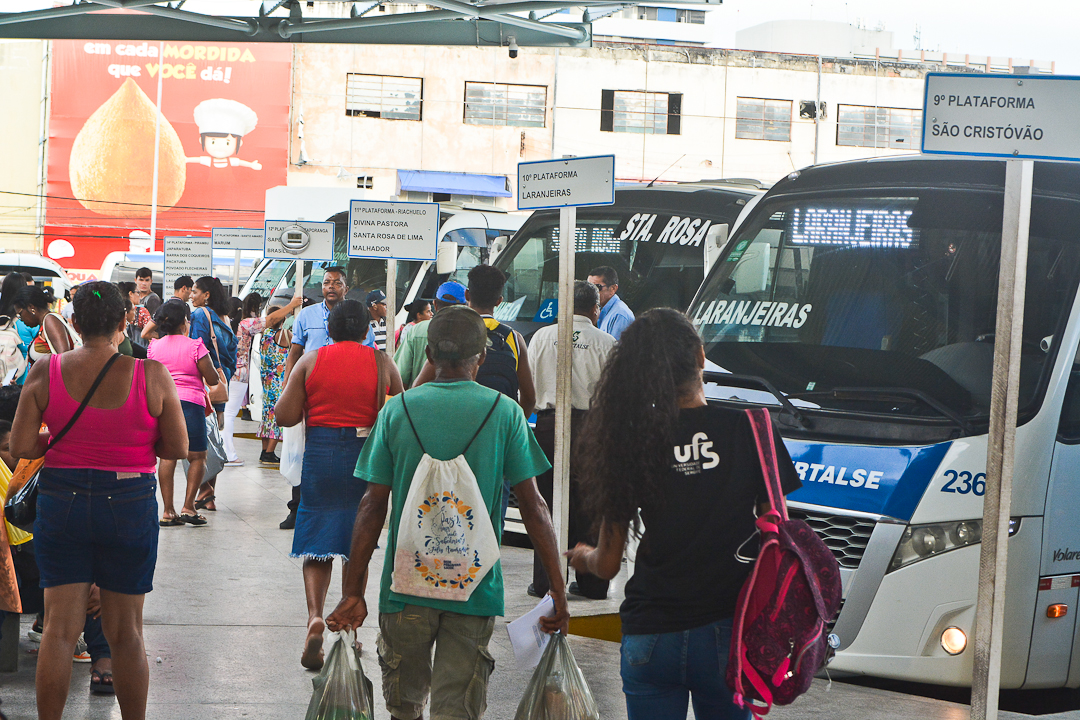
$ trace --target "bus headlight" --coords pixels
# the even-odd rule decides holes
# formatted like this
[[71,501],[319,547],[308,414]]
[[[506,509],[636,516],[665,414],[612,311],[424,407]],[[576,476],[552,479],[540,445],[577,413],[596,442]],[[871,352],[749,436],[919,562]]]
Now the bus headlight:
[[923,559],[981,542],[981,520],[966,520],[962,521],[910,526],[903,533],[899,544],[890,563],[889,572],[894,571]]
[[967,637],[962,629],[952,626],[945,629],[942,634],[940,643],[943,649],[950,655],[958,655],[965,650],[967,643]]

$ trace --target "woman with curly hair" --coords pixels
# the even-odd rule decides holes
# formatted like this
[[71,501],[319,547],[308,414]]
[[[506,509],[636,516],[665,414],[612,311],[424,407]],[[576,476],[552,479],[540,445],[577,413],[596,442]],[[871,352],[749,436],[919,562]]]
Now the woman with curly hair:
[[[737,549],[755,533],[755,509],[767,496],[752,431],[745,412],[706,403],[703,379],[705,357],[702,342],[687,317],[672,309],[654,309],[643,314],[622,333],[596,388],[577,451],[584,505],[600,528],[597,548],[580,544],[567,553],[574,569],[609,579],[618,574],[629,532],[641,537],[633,576],[628,580],[620,612],[623,632],[621,672],[629,719],[685,718],[691,696],[696,719],[748,719],[751,712],[736,707],[724,680],[737,595],[751,567],[736,560]],[[788,493],[801,485],[781,439],[776,442],[783,489]]]

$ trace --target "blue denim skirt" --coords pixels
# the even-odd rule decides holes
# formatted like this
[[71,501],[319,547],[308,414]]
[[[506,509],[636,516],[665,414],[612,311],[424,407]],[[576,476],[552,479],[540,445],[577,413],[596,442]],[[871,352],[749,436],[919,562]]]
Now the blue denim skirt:
[[366,438],[356,437],[356,428],[329,428],[308,426],[307,430],[300,489],[301,497],[297,513],[291,556],[323,560],[338,557],[347,560],[351,547],[352,531],[360,502],[367,488],[367,482],[354,476],[357,460]]
[[153,473],[141,473],[132,477],[118,478],[116,472],[91,469],[67,469],[45,468],[40,472],[37,515],[34,525],[34,541],[42,588],[78,583],[96,583],[101,589],[134,596],[151,592],[157,555],[159,528],[157,518],[156,481]]

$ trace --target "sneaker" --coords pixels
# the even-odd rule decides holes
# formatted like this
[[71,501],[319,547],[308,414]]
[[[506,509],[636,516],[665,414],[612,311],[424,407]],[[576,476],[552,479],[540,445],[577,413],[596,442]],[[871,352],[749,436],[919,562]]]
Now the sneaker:
[[224,463],[224,466],[229,467],[236,467],[244,465],[244,460],[240,458],[228,460]]
[[260,456],[260,463],[270,465],[280,465],[280,459],[277,455],[272,452],[262,452]]
[[290,510],[289,514],[286,519],[279,524],[279,528],[283,530],[295,529],[296,519],[296,513],[294,510]]
[[252,421],[252,417],[250,411],[247,407],[241,409],[240,415],[240,419],[246,421]]
[[87,649],[87,645],[82,634],[77,643],[73,657],[73,662],[83,663],[87,663],[91,662],[91,657]]
[[43,630],[42,621],[39,616],[34,622],[31,629],[28,632],[28,638],[31,642],[40,644],[42,639],[42,634]]

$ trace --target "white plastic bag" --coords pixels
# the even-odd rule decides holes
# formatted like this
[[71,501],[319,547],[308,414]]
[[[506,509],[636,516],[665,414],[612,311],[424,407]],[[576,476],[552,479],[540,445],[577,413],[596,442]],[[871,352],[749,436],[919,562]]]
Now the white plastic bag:
[[425,453],[416,469],[403,510],[398,532],[391,590],[402,595],[466,602],[480,582],[500,558],[499,545],[483,498],[474,474],[462,454],[449,461],[437,461]]
[[354,646],[355,638],[353,632],[339,631],[335,636],[322,671],[312,680],[314,689],[304,720],[374,720],[373,686],[364,673]]
[[282,428],[282,450],[279,471],[293,486],[298,486],[301,482],[304,452],[306,441],[306,424],[302,421],[295,426]]
[[599,710],[594,697],[573,655],[566,637],[559,633],[553,633],[518,707],[514,720],[599,720]]

